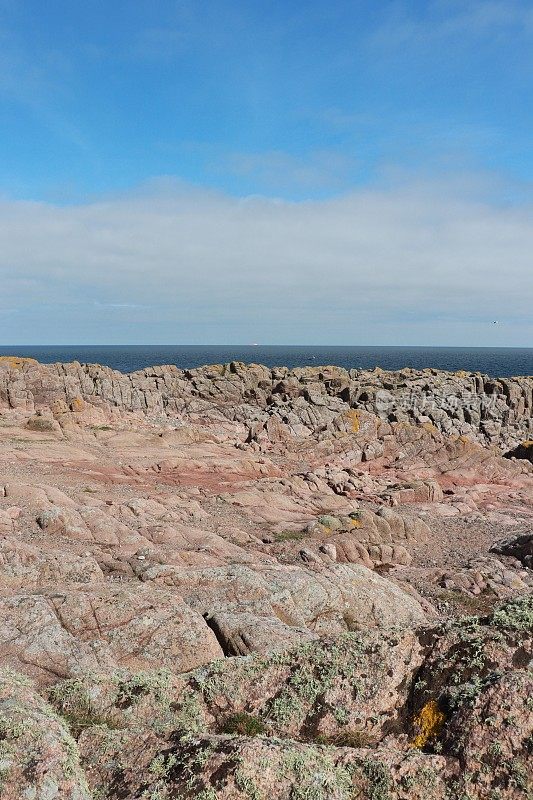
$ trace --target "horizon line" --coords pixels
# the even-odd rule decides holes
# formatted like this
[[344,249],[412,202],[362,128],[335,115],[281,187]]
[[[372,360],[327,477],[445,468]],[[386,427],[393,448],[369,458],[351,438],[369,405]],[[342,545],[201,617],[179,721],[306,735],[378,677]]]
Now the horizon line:
[[254,343],[238,344],[234,343],[226,344],[172,343],[115,343],[111,344],[89,343],[77,343],[73,344],[57,343],[47,343],[45,344],[10,344],[6,345],[0,344],[0,350],[11,348],[19,349],[24,348],[118,348],[138,347],[153,348],[167,348],[171,347],[180,348],[192,347],[211,348],[248,348],[252,349],[261,348],[342,348],[347,349],[368,348],[415,349],[492,350],[533,350],[533,346],[523,345],[401,345],[382,344],[378,345],[364,344],[282,344]]

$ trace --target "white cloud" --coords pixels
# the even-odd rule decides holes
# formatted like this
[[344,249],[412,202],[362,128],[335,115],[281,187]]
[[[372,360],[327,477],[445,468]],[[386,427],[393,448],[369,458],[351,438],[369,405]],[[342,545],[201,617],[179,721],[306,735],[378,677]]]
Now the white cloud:
[[[239,199],[163,180],[129,195],[71,207],[5,200],[0,205],[0,311],[19,307],[22,313],[0,324],[0,341],[59,341],[245,341],[350,343],[533,344],[532,311],[533,205],[503,206],[490,197],[499,189],[492,181],[462,178],[456,181],[404,183],[388,188],[363,189],[326,201],[288,202],[273,198],[255,197]],[[496,339],[491,323],[495,318],[503,322]]]

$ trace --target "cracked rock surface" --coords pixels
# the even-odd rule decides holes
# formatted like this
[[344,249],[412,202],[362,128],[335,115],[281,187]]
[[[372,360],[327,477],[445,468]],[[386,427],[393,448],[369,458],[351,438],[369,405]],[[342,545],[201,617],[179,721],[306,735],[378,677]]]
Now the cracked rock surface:
[[183,371],[163,366],[125,375],[99,365],[41,364],[32,360],[0,358],[0,798],[8,800],[350,800],[526,800],[533,796],[533,512],[532,413],[533,377],[494,380],[476,373],[348,371],[334,367],[289,369],[234,363]]

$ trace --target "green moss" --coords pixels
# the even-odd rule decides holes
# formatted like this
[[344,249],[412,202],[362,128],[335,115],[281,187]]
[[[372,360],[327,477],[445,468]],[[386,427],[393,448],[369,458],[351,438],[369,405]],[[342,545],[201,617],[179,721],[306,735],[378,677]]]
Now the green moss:
[[307,534],[302,531],[295,531],[285,530],[274,534],[274,539],[276,542],[295,541],[300,541],[306,538]]
[[326,514],[318,517],[317,522],[325,528],[332,530],[340,528],[341,524],[338,518],[331,515]]

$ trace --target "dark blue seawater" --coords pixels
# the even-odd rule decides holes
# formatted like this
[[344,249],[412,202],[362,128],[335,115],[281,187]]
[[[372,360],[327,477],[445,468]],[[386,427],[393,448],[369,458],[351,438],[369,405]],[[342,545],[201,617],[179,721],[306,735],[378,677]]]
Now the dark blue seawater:
[[156,365],[173,364],[182,369],[215,363],[225,363],[233,360],[258,363],[268,366],[303,366],[336,365],[347,368],[361,368],[370,369],[378,366],[384,369],[393,370],[409,367],[420,369],[430,367],[446,370],[478,371],[493,376],[533,375],[533,348],[474,348],[355,346],[254,346],[163,345],[103,346],[0,346],[0,355],[11,355],[33,357],[44,363],[76,361],[103,364],[124,372],[129,372]]

